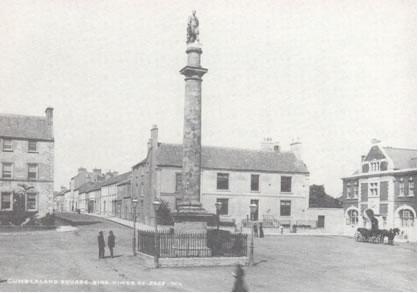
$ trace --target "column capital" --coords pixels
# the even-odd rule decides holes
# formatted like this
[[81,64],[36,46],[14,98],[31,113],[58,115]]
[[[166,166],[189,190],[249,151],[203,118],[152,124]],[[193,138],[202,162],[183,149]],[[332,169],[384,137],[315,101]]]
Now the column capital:
[[196,77],[201,78],[204,74],[208,72],[208,69],[201,67],[197,67],[188,65],[186,66],[180,70],[180,73],[188,78]]

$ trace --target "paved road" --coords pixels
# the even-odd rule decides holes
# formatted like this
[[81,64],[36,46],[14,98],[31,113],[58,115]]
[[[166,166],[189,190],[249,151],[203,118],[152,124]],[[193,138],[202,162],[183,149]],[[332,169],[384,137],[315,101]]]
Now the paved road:
[[[27,233],[0,234],[0,279],[19,280],[29,279],[36,280],[87,280],[90,284],[72,284],[56,285],[35,284],[31,285],[0,283],[0,291],[229,291],[232,286],[231,267],[177,268],[150,269],[142,266],[138,258],[132,256],[131,239],[132,229],[102,219],[103,222],[90,225],[78,226],[79,231],[59,233],[54,231]],[[403,244],[394,246],[359,243],[347,238],[327,236],[304,236],[296,237],[276,236],[256,240],[256,257],[257,265],[246,269],[246,281],[251,291],[416,291],[416,244]],[[108,230],[113,230],[117,238],[116,258],[98,259],[97,242],[97,234],[102,229],[107,236]],[[112,284],[112,282],[136,282],[135,285]],[[94,284],[93,281],[108,281],[108,284]]]

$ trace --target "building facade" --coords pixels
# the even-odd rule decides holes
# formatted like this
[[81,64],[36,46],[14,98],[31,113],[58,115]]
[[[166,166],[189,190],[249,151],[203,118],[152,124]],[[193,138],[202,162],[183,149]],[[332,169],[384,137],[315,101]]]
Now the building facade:
[[88,208],[87,201],[84,194],[80,198],[79,188],[87,183],[92,183],[104,181],[106,177],[101,171],[101,169],[94,169],[90,173],[86,168],[80,167],[78,170],[77,174],[70,179],[69,188],[69,193],[66,193],[65,202],[65,211],[75,211],[79,210],[82,212],[86,212]]
[[355,172],[353,175],[342,178],[343,184],[343,203],[345,214],[345,225],[344,229],[346,234],[353,235],[357,227],[370,227],[370,222],[366,214],[367,209],[372,209],[379,221],[379,229],[398,228],[401,230],[400,238],[404,238],[412,241],[416,241],[416,225],[417,191],[416,187],[417,181],[417,175],[416,160],[417,154],[415,149],[411,149],[384,147],[379,143],[375,143],[371,147],[367,154],[361,157],[360,170]]
[[[53,213],[54,171],[54,145],[53,122],[53,108],[46,108],[45,117],[4,114],[0,115],[0,162],[1,166],[0,187],[0,215],[5,217],[18,211],[30,214],[36,214],[41,217],[48,213]],[[24,185],[28,192],[22,193]]]
[[323,185],[311,185],[309,195],[309,206],[308,211],[309,225],[318,229],[322,229],[325,233],[339,234],[343,234],[344,224],[344,211],[343,206],[341,201],[327,194]]
[[[309,173],[306,166],[300,158],[301,147],[300,143],[294,143],[290,152],[282,152],[279,147],[270,142],[263,144],[263,150],[251,150],[234,148],[214,147],[202,147],[202,162],[201,191],[200,200],[204,208],[209,212],[216,213],[215,202],[222,202],[222,207],[220,213],[222,221],[233,221],[238,224],[250,218],[250,204],[256,204],[258,208],[253,219],[262,221],[264,217],[274,218],[284,225],[296,224],[307,220],[306,215],[309,198]],[[182,191],[182,168],[183,150],[181,144],[168,144],[158,142],[158,129],[153,127],[148,145],[148,153],[146,158],[132,168],[132,191],[133,197],[138,199],[139,214],[140,220],[147,224],[152,224],[154,220],[154,212],[152,206],[152,202],[156,197],[167,203],[171,211],[175,210]]]

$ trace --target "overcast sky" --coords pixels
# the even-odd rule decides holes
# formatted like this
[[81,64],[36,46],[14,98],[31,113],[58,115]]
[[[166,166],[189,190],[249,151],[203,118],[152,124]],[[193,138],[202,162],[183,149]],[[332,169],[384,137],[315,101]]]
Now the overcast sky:
[[182,143],[184,82],[179,70],[186,64],[185,45],[186,21],[192,9],[197,9],[203,46],[202,65],[209,69],[203,80],[203,144],[257,149],[263,137],[269,136],[279,141],[283,150],[288,149],[293,138],[299,137],[303,144],[303,158],[311,173],[310,183],[323,184],[330,195],[337,196],[341,193],[341,178],[359,168],[360,156],[368,150],[372,138],[377,137],[389,146],[416,148],[416,1],[317,0],[253,1],[58,1],[2,1],[0,8],[0,112],[42,115],[47,106],[54,106],[55,154],[55,186],[67,185],[79,166],[124,172],[144,158],[151,125],[158,124],[160,141]]

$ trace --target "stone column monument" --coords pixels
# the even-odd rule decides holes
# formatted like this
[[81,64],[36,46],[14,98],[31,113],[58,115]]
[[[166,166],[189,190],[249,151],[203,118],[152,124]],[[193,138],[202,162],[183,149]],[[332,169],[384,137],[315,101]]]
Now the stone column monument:
[[199,40],[199,22],[193,10],[193,14],[189,17],[187,31],[187,47],[186,51],[187,57],[187,65],[179,71],[185,78],[184,126],[183,147],[182,194],[177,203],[177,211],[174,215],[175,223],[175,230],[185,232],[201,232],[206,231],[206,224],[213,215],[204,210],[201,206],[200,197],[201,169],[201,89],[202,77],[208,70],[201,66],[201,59],[202,49]]

